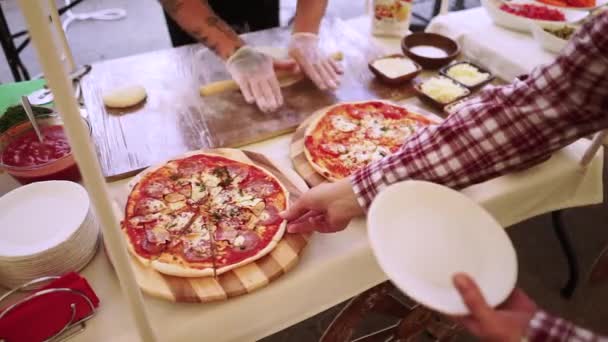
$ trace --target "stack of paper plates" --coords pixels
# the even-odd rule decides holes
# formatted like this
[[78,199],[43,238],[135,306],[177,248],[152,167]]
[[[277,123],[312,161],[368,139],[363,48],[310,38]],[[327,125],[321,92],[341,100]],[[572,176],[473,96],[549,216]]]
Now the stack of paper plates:
[[85,189],[77,183],[65,181],[50,181],[33,183],[16,189],[0,198],[0,286],[13,287],[42,276],[57,275],[71,271],[77,271],[84,267],[94,256],[98,245],[99,230],[90,207],[89,197]]

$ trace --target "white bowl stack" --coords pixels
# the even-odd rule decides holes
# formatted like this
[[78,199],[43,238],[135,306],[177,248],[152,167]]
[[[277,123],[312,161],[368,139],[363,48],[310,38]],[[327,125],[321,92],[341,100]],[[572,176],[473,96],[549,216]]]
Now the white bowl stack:
[[43,276],[58,275],[71,271],[79,271],[92,259],[96,252],[99,239],[99,229],[90,206],[90,201],[86,190],[77,183],[66,181],[49,181],[34,183],[18,188],[0,198],[0,286],[11,288]]

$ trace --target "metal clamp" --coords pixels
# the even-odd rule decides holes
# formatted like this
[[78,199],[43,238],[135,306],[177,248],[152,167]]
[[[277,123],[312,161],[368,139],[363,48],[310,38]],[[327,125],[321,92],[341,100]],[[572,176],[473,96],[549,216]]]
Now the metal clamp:
[[[92,302],[83,292],[68,288],[52,288],[39,291],[9,306],[0,313],[0,320],[15,308],[35,298],[43,296],[51,293],[64,292],[72,293],[83,298],[90,308],[90,314],[75,322],[76,312],[76,303],[70,303],[71,314],[71,318],[62,328],[59,332],[45,340],[45,342],[55,342],[64,341],[74,336],[83,331],[86,327],[86,321],[92,318],[96,312],[95,306]],[[11,290],[0,297],[0,303],[13,294],[19,291],[34,291],[42,285],[52,280],[60,279],[60,276],[49,276],[36,279],[22,285]],[[4,339],[0,336],[0,342],[11,342]]]

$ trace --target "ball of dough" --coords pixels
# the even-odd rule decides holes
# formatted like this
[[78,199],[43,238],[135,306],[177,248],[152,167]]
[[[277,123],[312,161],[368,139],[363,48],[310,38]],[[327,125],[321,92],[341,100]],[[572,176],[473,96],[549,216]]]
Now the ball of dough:
[[107,92],[102,96],[105,106],[112,108],[125,108],[133,106],[138,104],[145,100],[147,96],[146,89],[142,86],[134,85],[132,86],[123,87],[121,88],[117,88]]

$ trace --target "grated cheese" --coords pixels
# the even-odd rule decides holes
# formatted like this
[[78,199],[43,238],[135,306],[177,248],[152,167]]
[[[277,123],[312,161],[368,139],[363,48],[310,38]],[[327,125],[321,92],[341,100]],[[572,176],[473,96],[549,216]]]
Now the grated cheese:
[[468,86],[474,86],[487,80],[490,76],[490,74],[481,72],[475,67],[471,65],[466,63],[462,63],[449,68],[447,71],[447,75],[451,77],[461,83]]
[[422,92],[436,101],[440,102],[445,104],[453,101],[467,93],[467,90],[446,77],[433,77],[423,82],[421,86]]

